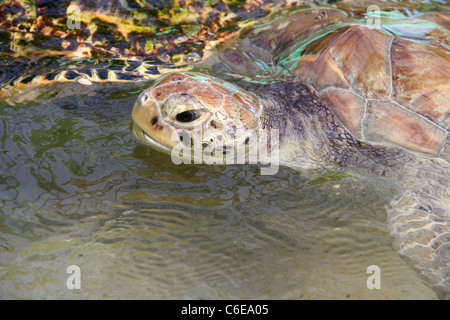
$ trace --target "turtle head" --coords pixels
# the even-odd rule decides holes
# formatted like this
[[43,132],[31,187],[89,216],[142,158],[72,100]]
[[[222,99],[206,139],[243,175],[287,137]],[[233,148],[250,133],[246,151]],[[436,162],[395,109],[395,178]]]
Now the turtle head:
[[134,134],[142,142],[152,147],[169,153],[176,146],[188,135],[193,146],[194,139],[202,139],[200,144],[204,147],[210,145],[222,145],[226,147],[240,143],[248,142],[246,131],[260,127],[261,100],[253,94],[225,81],[198,73],[190,72],[176,72],[163,75],[157,79],[152,86],[141,93],[136,102],[132,112]]

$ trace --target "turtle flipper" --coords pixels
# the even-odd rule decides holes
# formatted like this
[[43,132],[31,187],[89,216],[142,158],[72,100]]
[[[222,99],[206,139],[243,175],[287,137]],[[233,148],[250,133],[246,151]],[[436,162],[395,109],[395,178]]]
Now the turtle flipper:
[[436,199],[428,195],[410,192],[404,195],[398,200],[392,202],[392,206],[388,212],[388,219],[401,253],[416,268],[420,275],[433,289],[437,294],[440,299],[450,299],[450,213],[449,198]]

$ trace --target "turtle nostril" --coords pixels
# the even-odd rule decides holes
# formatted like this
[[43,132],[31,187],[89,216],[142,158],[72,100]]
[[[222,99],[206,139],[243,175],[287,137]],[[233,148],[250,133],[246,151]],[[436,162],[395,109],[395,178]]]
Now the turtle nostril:
[[149,97],[147,93],[142,93],[141,102],[144,103],[148,100]]

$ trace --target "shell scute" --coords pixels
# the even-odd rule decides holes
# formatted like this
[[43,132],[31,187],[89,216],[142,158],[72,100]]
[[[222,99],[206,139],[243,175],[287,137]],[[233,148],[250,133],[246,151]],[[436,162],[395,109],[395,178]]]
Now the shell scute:
[[447,131],[421,116],[404,108],[393,102],[389,101],[369,101],[368,105],[366,118],[364,122],[364,136],[371,141],[382,143],[389,142],[403,146],[411,150],[437,156],[444,146],[447,135]]
[[392,51],[393,86],[395,93],[394,100],[408,108],[422,115],[446,128],[450,127],[450,88],[449,84],[450,74],[450,56],[442,50],[431,45],[417,43],[401,39],[395,39],[393,43]]
[[334,88],[321,92],[321,95],[333,109],[336,115],[345,127],[357,138],[362,139],[362,122],[365,112],[365,100],[350,90],[338,89]]
[[[341,30],[327,37],[327,42],[324,50],[322,42],[317,50],[311,47],[309,55],[301,57],[297,68],[294,73],[302,79],[305,79],[319,90],[332,86],[352,89],[367,98],[385,98],[390,94],[391,86],[390,56],[389,51],[393,37],[383,32],[363,26],[350,26],[346,31]],[[317,53],[314,57],[314,51],[321,49],[324,51]]]

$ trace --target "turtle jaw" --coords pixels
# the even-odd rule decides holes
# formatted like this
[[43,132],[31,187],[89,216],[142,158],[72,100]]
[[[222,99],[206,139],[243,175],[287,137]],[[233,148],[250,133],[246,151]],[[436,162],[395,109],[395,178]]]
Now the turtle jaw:
[[143,130],[135,124],[133,124],[133,128],[132,129],[134,137],[139,141],[159,151],[166,153],[170,153],[172,149],[169,147],[157,141],[149,135]]
[[133,133],[137,140],[153,148],[166,153],[170,153],[172,149],[176,144],[176,142],[171,140],[172,135],[175,131],[175,128],[165,122],[156,103],[149,97],[149,94],[145,90],[139,97],[133,108],[132,112],[133,128],[132,126]]

